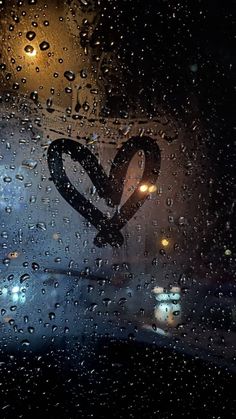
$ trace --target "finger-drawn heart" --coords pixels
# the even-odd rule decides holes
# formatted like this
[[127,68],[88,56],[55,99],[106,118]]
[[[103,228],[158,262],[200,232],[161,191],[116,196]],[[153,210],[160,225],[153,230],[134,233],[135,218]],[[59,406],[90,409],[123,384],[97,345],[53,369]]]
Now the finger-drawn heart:
[[[91,152],[88,148],[73,140],[64,138],[58,139],[52,142],[48,150],[48,165],[52,179],[57,189],[64,199],[77,211],[85,218],[94,225],[99,232],[94,241],[95,245],[100,247],[109,244],[112,246],[121,246],[124,241],[123,235],[120,231],[144,203],[149,194],[148,187],[144,192],[140,192],[140,185],[144,184],[150,186],[156,183],[159,174],[161,158],[160,150],[156,142],[149,137],[145,136],[141,137],[132,137],[120,147],[112,163],[109,176],[105,172],[103,168],[98,162],[97,158]],[[144,151],[145,161],[145,165],[142,177],[139,183],[134,191],[121,208],[115,212],[114,216],[110,219],[106,216],[78,191],[67,176],[63,161],[63,153],[69,155],[73,161],[80,163],[88,174],[100,197],[105,199],[107,205],[114,207],[119,205],[121,201],[126,176],[131,159],[140,150]]]

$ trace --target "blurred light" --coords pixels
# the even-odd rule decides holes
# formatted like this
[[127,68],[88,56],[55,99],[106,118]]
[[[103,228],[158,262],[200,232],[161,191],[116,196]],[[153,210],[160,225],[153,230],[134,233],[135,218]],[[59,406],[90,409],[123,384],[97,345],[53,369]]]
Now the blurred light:
[[227,256],[231,256],[232,253],[230,249],[226,249],[225,252],[226,257]]
[[8,291],[7,288],[4,287],[2,290],[2,294],[5,295],[7,295]]
[[170,291],[165,291],[164,287],[156,286],[151,290],[155,293],[155,297],[157,304],[154,309],[154,315],[157,321],[170,327],[175,327],[180,322],[181,318],[181,291],[180,287],[175,286],[171,287]]
[[154,310],[154,315],[157,321],[163,324],[166,324],[167,326],[174,327],[178,325],[181,319],[181,305],[179,304],[173,303],[169,301],[170,302],[165,302],[161,301],[163,302],[158,302]]
[[157,301],[170,301],[174,300],[175,301],[180,300],[180,294],[178,293],[160,293],[158,294],[157,294],[155,298],[156,298]]
[[148,189],[148,185],[144,184],[139,187],[140,192],[146,192]]
[[152,193],[156,192],[157,188],[156,185],[151,185],[148,189],[149,192]]
[[24,49],[24,50],[26,54],[27,55],[31,57],[36,56],[36,51],[31,45],[27,45]]
[[14,286],[12,289],[12,293],[18,293],[20,290],[19,286]]
[[15,251],[16,252],[11,252],[8,254],[8,258],[13,259],[15,259],[19,256],[19,252]]
[[12,297],[12,301],[15,302],[17,302],[19,298],[19,297],[18,293],[14,293]]
[[170,292],[173,293],[180,293],[181,292],[181,288],[177,286],[173,287],[171,287]]
[[159,287],[158,286],[154,287],[154,289],[152,291],[157,294],[162,293],[164,292],[164,288],[163,287]]
[[169,240],[168,240],[165,238],[164,237],[161,241],[161,243],[163,247],[167,247],[169,244]]
[[53,237],[54,240],[58,240],[60,237],[60,233],[53,233],[52,237]]

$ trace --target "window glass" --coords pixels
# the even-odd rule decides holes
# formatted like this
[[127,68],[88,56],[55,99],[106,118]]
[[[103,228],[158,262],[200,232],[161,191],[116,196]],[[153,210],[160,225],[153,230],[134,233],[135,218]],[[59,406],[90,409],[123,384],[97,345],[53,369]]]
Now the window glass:
[[192,2],[125,0],[50,0],[0,1],[1,46],[0,51],[0,274],[0,339],[1,403],[2,417],[30,417],[37,413],[55,417],[164,417],[187,416],[217,418],[230,417],[233,413],[233,382],[235,371],[235,335],[236,329],[234,215],[233,95],[235,79],[235,60],[233,52],[235,2],[203,1]]

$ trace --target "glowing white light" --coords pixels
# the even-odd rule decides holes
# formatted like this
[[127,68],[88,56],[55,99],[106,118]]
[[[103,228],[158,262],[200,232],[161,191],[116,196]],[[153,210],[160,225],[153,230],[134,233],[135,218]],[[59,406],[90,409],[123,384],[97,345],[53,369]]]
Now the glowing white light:
[[180,302],[181,298],[181,292],[180,287],[174,286],[169,290],[171,291],[167,292],[161,287],[156,286],[152,291],[154,292],[155,298],[158,302],[154,310],[154,315],[157,321],[163,324],[165,324],[169,327],[175,327],[180,322],[181,318],[181,306]]
[[26,52],[25,50],[25,54],[30,57],[32,57],[36,56],[36,51],[34,48],[32,51],[28,51]]
[[160,293],[155,296],[155,297],[157,301],[162,301],[179,300],[180,298],[180,294],[178,293]]
[[19,297],[18,293],[14,293],[12,296],[12,300],[13,302],[17,302],[19,298]]
[[148,189],[148,185],[144,184],[142,184],[139,188],[140,191],[142,192],[146,192]]
[[2,294],[5,295],[7,295],[8,291],[7,288],[3,288],[2,290]]
[[157,294],[162,293],[164,292],[164,288],[162,287],[157,286],[155,287],[154,288],[152,291]]
[[20,290],[19,286],[14,286],[12,289],[12,293],[18,293]]

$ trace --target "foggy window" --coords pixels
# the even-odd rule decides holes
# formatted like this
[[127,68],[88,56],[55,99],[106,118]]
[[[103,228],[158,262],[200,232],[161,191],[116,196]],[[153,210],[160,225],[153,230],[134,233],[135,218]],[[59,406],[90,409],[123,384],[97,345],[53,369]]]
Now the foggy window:
[[0,262],[0,410],[2,418],[25,417],[44,414],[51,418],[146,418],[195,417],[218,418],[233,417],[236,319],[234,216],[234,123],[235,57],[233,47],[235,2],[143,0],[30,0],[0,0]]

